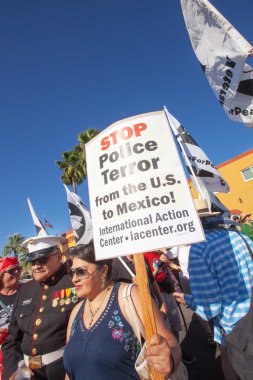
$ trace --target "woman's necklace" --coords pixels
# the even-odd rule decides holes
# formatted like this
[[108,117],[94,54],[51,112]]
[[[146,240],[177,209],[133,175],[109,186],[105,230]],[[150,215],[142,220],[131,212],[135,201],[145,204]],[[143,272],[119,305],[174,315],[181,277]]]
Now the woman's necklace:
[[111,286],[109,286],[106,291],[104,296],[101,302],[97,308],[93,311],[91,308],[90,301],[87,299],[90,312],[91,316],[91,317],[88,327],[88,331],[91,328],[93,321],[97,313],[100,309],[105,299],[108,292],[111,288]]

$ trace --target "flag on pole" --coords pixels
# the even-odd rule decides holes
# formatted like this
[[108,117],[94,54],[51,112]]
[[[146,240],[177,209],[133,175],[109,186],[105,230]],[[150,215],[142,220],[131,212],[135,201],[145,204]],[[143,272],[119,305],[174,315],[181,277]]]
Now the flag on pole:
[[72,192],[64,185],[66,191],[70,217],[73,230],[76,242],[76,244],[88,244],[93,237],[92,228],[92,223],[89,210],[87,208],[80,197],[76,194]]
[[242,122],[248,127],[253,127],[253,69],[250,65],[246,63],[247,57],[253,54],[253,48],[246,40],[223,16],[208,0],[181,0],[181,6],[187,28],[193,49],[209,83],[216,97],[229,118],[236,122]]
[[50,228],[54,229],[53,225],[48,222],[45,218],[44,216],[44,225],[46,228]]
[[188,132],[183,127],[175,117],[169,113],[165,107],[165,112],[171,129],[177,140],[181,149],[187,169],[196,190],[200,193],[201,197],[207,200],[208,206],[211,211],[215,211],[228,212],[228,210],[218,199],[215,195],[216,192],[228,193],[230,190],[229,186],[202,149]]
[[35,226],[38,236],[48,236],[48,234],[44,227],[42,223],[36,214],[34,209],[29,198],[27,198],[28,203],[30,211],[32,216],[33,222]]

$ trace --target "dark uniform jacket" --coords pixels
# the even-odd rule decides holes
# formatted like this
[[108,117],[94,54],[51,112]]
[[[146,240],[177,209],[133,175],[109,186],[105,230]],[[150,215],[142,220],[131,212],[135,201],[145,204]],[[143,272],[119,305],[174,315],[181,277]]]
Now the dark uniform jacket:
[[[8,336],[2,347],[3,355],[3,376],[4,380],[8,380],[12,373],[16,371],[18,366],[18,362],[23,359],[23,354],[30,356],[34,356],[41,355],[53,352],[65,346],[67,324],[72,310],[78,300],[75,294],[75,289],[67,273],[63,264],[59,271],[52,276],[50,280],[45,283],[37,282],[33,280],[20,286],[14,306],[8,332]],[[38,370],[34,371],[36,379],[50,378],[51,376],[46,371],[47,369],[42,367],[42,370]],[[62,379],[60,373],[58,375],[54,373],[54,363],[43,367],[50,367],[50,373],[56,376],[54,380]],[[62,359],[60,359],[61,372],[63,373]],[[57,363],[59,369],[59,359]],[[36,371],[38,371],[38,376],[36,376]]]

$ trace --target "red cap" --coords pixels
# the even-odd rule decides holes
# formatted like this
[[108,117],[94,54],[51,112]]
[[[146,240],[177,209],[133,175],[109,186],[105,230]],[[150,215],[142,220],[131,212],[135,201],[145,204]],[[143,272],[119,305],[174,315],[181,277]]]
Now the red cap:
[[4,271],[5,270],[10,267],[17,265],[19,265],[18,258],[16,257],[8,257],[4,258],[0,258],[0,272]]

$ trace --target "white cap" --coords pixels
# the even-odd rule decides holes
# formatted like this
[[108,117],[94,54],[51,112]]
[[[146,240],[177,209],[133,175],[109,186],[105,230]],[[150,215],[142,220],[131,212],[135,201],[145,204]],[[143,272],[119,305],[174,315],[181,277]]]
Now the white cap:
[[56,250],[54,249],[58,247],[62,244],[66,243],[67,239],[61,236],[52,236],[48,235],[43,237],[39,236],[33,237],[25,240],[22,245],[26,248],[28,249],[28,261],[31,261],[38,258],[45,256],[49,256]]

